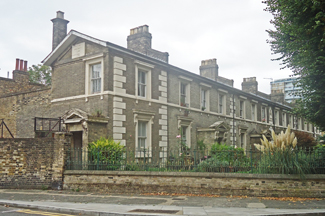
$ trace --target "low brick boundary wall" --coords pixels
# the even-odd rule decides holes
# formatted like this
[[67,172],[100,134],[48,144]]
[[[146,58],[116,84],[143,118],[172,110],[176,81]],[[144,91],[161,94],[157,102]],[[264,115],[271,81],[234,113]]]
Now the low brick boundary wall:
[[127,171],[99,171],[77,170],[68,170],[64,172],[64,189],[79,189],[83,191],[92,191],[122,193],[155,193],[159,192],[174,193],[212,194],[227,195],[267,196],[280,197],[312,197],[325,198],[325,175],[307,175],[305,181],[300,180],[298,176],[291,175],[263,174],[248,174],[226,173],[212,173],[190,172],[149,172]]
[[24,188],[28,189],[41,188],[55,188],[62,187],[62,179],[63,175],[65,158],[66,156],[65,151],[70,145],[71,134],[61,133],[56,133],[54,138],[18,138],[12,139],[4,138],[0,138],[0,189],[15,188]]

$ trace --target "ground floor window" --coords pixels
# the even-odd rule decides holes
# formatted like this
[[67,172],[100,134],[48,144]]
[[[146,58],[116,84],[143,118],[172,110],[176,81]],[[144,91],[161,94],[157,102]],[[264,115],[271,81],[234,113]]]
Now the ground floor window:
[[147,123],[149,122],[139,121],[138,124],[138,149],[142,149],[146,148],[147,136]]

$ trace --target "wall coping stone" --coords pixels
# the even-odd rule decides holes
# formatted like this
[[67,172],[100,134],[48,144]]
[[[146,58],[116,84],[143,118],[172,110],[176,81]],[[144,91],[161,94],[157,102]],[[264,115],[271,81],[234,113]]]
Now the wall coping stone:
[[[213,178],[233,178],[256,179],[280,179],[297,180],[301,180],[300,175],[278,174],[256,174],[234,173],[215,173],[193,172],[161,172],[139,171],[97,171],[91,170],[93,171],[87,170],[65,170],[63,175],[112,175],[135,176],[158,176],[165,177],[163,176],[182,177],[190,177]],[[317,180],[321,180],[325,179],[325,174],[310,174],[305,176],[305,180],[310,180],[314,179]]]

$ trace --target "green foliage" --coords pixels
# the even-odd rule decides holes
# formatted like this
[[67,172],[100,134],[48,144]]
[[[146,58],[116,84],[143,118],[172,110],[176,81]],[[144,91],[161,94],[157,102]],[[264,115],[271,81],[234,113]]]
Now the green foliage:
[[305,150],[299,150],[285,149],[283,150],[281,149],[270,151],[265,151],[261,156],[258,166],[258,173],[283,174],[299,174],[304,179],[305,174],[312,173],[313,161],[312,162],[313,157],[311,157],[307,154]]
[[242,167],[247,166],[248,162],[248,159],[245,154],[243,148],[238,148],[224,144],[222,144],[216,143],[212,145],[211,150],[211,158],[209,158],[203,161],[198,165],[198,171],[217,172],[229,172],[234,167]]
[[49,66],[39,64],[37,65],[32,65],[27,72],[29,73],[29,81],[35,83],[43,84],[48,86],[51,85],[52,70],[51,69]]
[[109,169],[116,169],[120,166],[122,161],[125,159],[123,158],[125,150],[124,146],[120,145],[120,142],[116,142],[111,138],[106,139],[102,137],[98,140],[89,144],[88,147],[89,156],[89,160],[93,162],[94,165],[107,165],[108,170]]
[[318,137],[317,140],[319,143],[324,144],[325,144],[325,134],[323,135]]
[[205,172],[222,172],[224,167],[229,167],[229,162],[225,161],[220,161],[217,157],[213,157],[211,158],[210,158],[201,162],[198,166],[198,171]]
[[206,145],[203,140],[198,140],[197,143],[197,149],[200,150],[205,150],[206,149]]
[[296,86],[303,88],[298,94],[303,97],[296,102],[295,114],[305,117],[308,121],[318,125],[321,129],[325,129],[325,38],[325,1],[321,0],[266,0],[262,2],[267,5],[266,11],[270,12],[275,17],[271,22],[274,26],[276,30],[268,30],[269,35],[272,39],[268,41],[274,54],[280,54],[280,57],[273,60],[281,60],[283,65],[293,71],[294,75],[299,77]]
[[245,155],[244,150],[243,148],[238,148],[224,144],[214,143],[211,148],[211,153],[212,157],[216,157],[218,161],[226,161],[232,165],[233,165],[235,161],[240,161],[244,162],[247,159]]

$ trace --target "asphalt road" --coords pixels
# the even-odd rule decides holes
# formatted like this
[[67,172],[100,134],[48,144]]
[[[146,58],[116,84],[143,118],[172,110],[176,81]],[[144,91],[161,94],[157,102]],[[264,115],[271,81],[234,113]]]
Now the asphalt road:
[[16,208],[10,207],[0,206],[0,216],[38,216],[42,215],[51,216],[72,216],[75,214],[67,214],[52,212],[41,211],[37,210],[29,209]]

